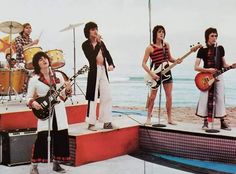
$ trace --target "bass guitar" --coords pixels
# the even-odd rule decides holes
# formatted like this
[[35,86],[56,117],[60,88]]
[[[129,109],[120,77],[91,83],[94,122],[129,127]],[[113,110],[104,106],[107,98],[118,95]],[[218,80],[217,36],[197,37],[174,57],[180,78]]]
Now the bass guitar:
[[227,71],[231,69],[236,68],[236,63],[228,67],[223,68],[220,70],[219,70],[215,73],[213,73],[215,74],[202,72],[198,73],[195,77],[195,83],[198,89],[202,91],[206,91],[210,89],[213,84],[217,79],[218,76]]
[[[150,75],[151,74],[146,74],[144,78],[146,85],[153,88],[154,87],[159,87],[160,84],[165,81],[169,79],[171,76],[166,73],[168,72],[178,64],[176,60],[175,62],[170,65],[168,64],[170,63],[165,62],[164,61],[162,65],[159,65],[156,70],[152,71],[154,73],[158,75],[159,77],[162,76],[162,82],[160,79],[156,80],[153,79]],[[191,47],[189,52],[188,52],[183,56],[179,59],[182,61],[188,56],[192,53],[197,51],[198,49],[202,47],[202,45],[198,43],[196,46]]]
[[[41,105],[42,109],[37,110],[34,108],[32,108],[32,110],[34,114],[38,119],[45,120],[49,118],[49,107],[51,103],[51,107],[53,107],[61,101],[56,100],[58,99],[57,98],[60,94],[60,93],[65,87],[63,84],[59,89],[55,90],[53,89],[48,91],[46,95],[41,97],[36,98],[35,101],[36,101]],[[74,80],[78,75],[83,74],[89,70],[89,67],[86,65],[84,65],[76,74],[69,79],[70,82]]]

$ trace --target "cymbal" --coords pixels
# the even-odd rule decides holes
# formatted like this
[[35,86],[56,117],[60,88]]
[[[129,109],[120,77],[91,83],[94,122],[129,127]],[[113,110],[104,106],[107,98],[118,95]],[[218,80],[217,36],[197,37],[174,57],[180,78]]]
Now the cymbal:
[[71,24],[67,27],[59,31],[61,32],[66,31],[72,29],[73,29],[84,24],[85,23],[79,23],[75,24]]
[[8,34],[15,34],[21,32],[23,30],[23,26],[19,23],[14,21],[8,21],[0,23],[0,31],[1,31]]

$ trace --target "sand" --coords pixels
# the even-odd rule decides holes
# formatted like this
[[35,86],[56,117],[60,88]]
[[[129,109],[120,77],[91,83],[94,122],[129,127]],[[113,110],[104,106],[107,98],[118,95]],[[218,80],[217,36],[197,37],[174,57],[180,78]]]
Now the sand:
[[[195,115],[196,108],[190,107],[174,107],[172,108],[172,112],[173,120],[176,121],[179,125],[181,122],[190,123],[196,123],[201,124],[203,123],[203,119]],[[236,127],[236,107],[230,107],[226,108],[227,115],[226,120],[230,125],[232,127]],[[114,106],[114,108],[118,108],[134,110],[146,110],[145,107],[141,107],[136,106],[132,107],[122,106]],[[166,110],[165,108],[161,108],[161,114],[162,118],[166,118]],[[155,106],[153,116],[156,117],[157,117],[158,110]],[[219,125],[219,119],[215,119],[215,124],[218,125]]]

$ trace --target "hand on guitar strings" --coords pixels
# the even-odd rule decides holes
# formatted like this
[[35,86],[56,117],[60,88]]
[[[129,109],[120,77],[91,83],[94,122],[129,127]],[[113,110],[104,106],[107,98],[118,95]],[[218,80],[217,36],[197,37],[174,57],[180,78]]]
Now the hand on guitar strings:
[[211,73],[212,74],[216,73],[217,71],[217,69],[215,68],[207,68],[207,72]]
[[150,72],[150,74],[152,78],[152,79],[157,80],[159,80],[161,78],[153,72]]
[[36,101],[35,101],[31,104],[33,105],[31,106],[37,110],[43,109],[41,105]]

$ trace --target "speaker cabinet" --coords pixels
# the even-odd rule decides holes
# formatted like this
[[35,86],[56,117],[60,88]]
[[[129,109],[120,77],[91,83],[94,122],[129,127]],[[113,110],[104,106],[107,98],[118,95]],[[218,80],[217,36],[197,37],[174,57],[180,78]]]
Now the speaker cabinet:
[[1,131],[2,143],[2,164],[10,166],[15,165],[27,163],[30,163],[31,158],[32,146],[34,144],[36,137],[36,129],[30,129],[24,130],[26,129],[22,130]]

